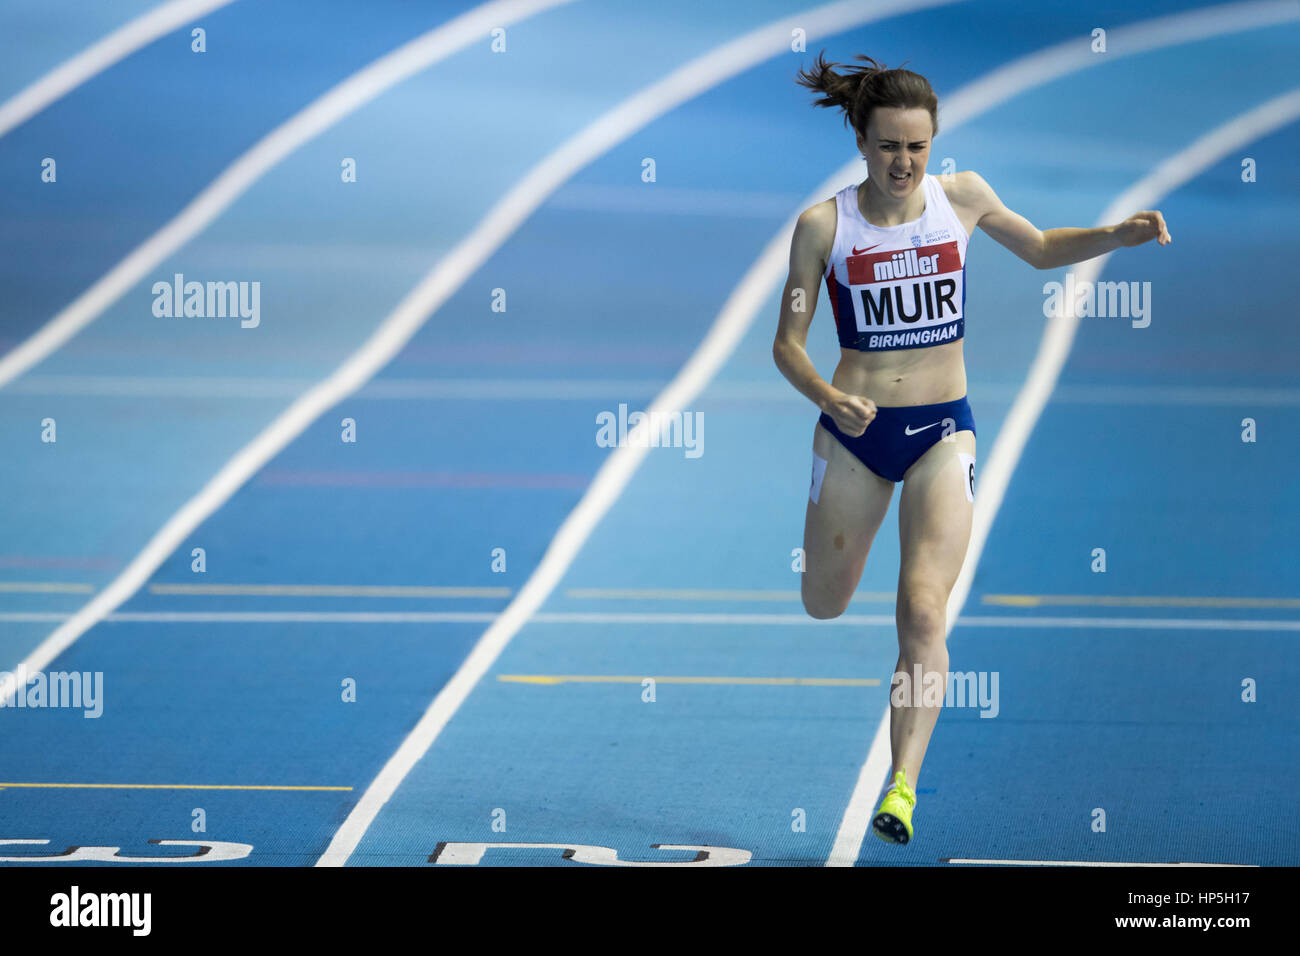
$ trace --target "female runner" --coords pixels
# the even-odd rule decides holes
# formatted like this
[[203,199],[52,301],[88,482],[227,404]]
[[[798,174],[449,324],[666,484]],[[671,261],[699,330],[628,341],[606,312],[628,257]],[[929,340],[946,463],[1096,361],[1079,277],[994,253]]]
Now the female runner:
[[[925,174],[932,140],[937,131],[937,98],[926,78],[905,69],[888,69],[867,56],[838,74],[820,55],[811,70],[801,70],[796,81],[822,94],[815,106],[842,108],[867,165],[867,179],[802,212],[793,235],[789,270],[773,352],[778,369],[822,411],[814,432],[812,480],[805,522],[802,603],[813,618],[832,619],[844,612],[860,579],[872,541],[888,508],[895,483],[903,481],[899,510],[900,564],[896,608],[899,653],[891,695],[891,783],[873,820],[873,832],[888,842],[906,844],[913,836],[914,789],[939,710],[914,682],[919,673],[947,689],[946,605],[966,554],[973,514],[975,435],[963,360],[966,248],[975,226],[1037,269],[1052,269],[1156,238],[1162,246],[1172,241],[1160,211],[1141,211],[1114,226],[1041,230],[1005,206],[981,176],[970,170],[939,178]],[[841,360],[829,384],[818,375],[804,347],[821,279],[825,279],[841,347]]]

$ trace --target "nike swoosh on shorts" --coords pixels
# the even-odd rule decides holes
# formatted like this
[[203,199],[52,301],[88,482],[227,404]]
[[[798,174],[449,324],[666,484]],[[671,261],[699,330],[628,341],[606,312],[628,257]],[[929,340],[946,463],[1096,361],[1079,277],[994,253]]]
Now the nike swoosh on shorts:
[[910,425],[905,427],[905,435],[910,436],[942,423],[940,422],[936,422],[918,429],[912,430]]

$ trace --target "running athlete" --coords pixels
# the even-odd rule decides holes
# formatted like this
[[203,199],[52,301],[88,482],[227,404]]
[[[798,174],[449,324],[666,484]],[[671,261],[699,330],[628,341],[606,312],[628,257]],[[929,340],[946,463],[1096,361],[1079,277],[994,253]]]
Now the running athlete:
[[[963,355],[966,248],[975,226],[1037,269],[1052,269],[1154,239],[1162,246],[1172,241],[1160,211],[1141,211],[1114,226],[1041,230],[1005,206],[982,177],[970,170],[936,179],[925,171],[937,127],[937,97],[925,77],[904,69],[888,69],[865,55],[839,73],[819,55],[811,70],[801,70],[796,81],[822,94],[815,106],[842,108],[867,165],[867,179],[804,211],[797,221],[773,356],[783,375],[822,411],[814,431],[812,479],[804,531],[803,605],[812,618],[829,619],[843,614],[860,580],[872,541],[888,508],[895,483],[903,481],[899,510],[900,562],[896,609],[899,655],[892,683],[901,690],[921,672],[947,686],[946,606],[967,551],[974,504],[975,425],[968,401]],[[880,839],[904,845],[913,837],[914,786],[942,703],[922,706],[921,686],[891,695],[891,781],[871,826]],[[842,356],[830,384],[818,375],[804,347],[821,279],[826,280]]]

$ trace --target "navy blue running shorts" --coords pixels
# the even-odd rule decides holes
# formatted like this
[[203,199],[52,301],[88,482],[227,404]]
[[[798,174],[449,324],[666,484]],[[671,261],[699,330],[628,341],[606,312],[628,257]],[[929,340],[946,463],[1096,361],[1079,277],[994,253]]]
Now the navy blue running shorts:
[[931,447],[946,435],[965,430],[975,431],[974,419],[967,396],[953,401],[928,405],[877,407],[877,414],[860,437],[849,437],[842,432],[828,414],[822,413],[819,423],[828,431],[872,472],[891,482],[901,481],[909,468]]

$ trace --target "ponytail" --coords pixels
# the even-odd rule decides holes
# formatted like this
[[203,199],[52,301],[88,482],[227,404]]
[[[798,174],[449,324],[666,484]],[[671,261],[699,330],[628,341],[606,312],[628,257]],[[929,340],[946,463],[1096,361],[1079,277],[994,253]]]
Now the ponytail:
[[833,68],[840,65],[825,62],[823,50],[809,71],[801,69],[796,77],[796,82],[823,95],[813,103],[817,107],[843,109],[845,123],[865,139],[871,111],[876,107],[925,109],[930,113],[934,133],[938,132],[937,113],[937,97],[926,77],[902,68],[889,69],[867,56],[858,54],[855,58],[866,62],[863,66],[846,65],[844,73],[836,73]]

